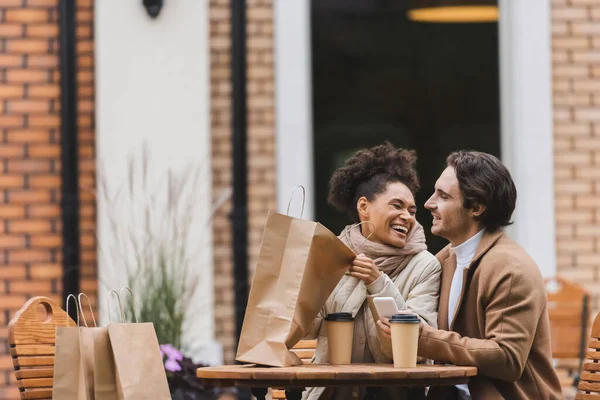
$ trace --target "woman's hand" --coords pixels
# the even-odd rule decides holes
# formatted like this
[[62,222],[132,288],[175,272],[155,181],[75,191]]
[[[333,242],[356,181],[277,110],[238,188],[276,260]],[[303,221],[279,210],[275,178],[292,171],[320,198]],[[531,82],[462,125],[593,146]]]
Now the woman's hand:
[[389,319],[385,317],[381,317],[380,320],[377,321],[377,325],[380,331],[383,335],[387,339],[391,340],[391,330],[390,326]]
[[373,260],[363,254],[360,254],[355,257],[349,270],[349,274],[354,277],[363,281],[366,285],[370,285],[382,275],[382,273],[375,264]]

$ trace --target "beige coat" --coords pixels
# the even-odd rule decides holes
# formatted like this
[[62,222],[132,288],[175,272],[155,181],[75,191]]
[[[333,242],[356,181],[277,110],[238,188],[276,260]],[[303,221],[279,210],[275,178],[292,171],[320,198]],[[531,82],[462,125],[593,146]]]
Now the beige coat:
[[[376,313],[371,299],[375,297],[393,297],[396,301],[399,310],[409,309],[417,313],[425,323],[437,327],[437,309],[439,293],[441,266],[435,257],[427,251],[423,251],[413,256],[405,268],[393,281],[387,283],[381,293],[369,294],[366,285],[361,280],[345,275],[338,284],[315,320],[311,331],[304,339],[311,339],[318,338],[314,361],[316,363],[328,363],[328,347],[325,318],[329,313],[346,312],[351,312],[353,316],[360,318],[359,311],[364,310],[365,323],[363,332],[355,331],[355,342],[367,343],[371,354],[376,363],[392,363],[392,350],[389,344],[380,345],[379,337],[380,333],[376,325]],[[302,399],[318,400],[325,388],[308,388]],[[369,301],[369,307],[363,307],[364,301]],[[353,348],[353,352],[363,350]]]
[[[478,375],[469,382],[469,389],[473,399],[550,400],[562,398],[560,383],[553,368],[551,359],[550,330],[544,281],[538,267],[522,247],[499,231],[494,233],[485,232],[471,264],[465,271],[463,285],[452,324],[448,327],[448,308],[450,288],[456,266],[456,257],[446,248],[437,254],[442,266],[442,278],[438,321],[440,329],[423,326],[419,342],[419,355],[441,362],[478,367]],[[431,387],[428,399],[455,399],[453,388]]]

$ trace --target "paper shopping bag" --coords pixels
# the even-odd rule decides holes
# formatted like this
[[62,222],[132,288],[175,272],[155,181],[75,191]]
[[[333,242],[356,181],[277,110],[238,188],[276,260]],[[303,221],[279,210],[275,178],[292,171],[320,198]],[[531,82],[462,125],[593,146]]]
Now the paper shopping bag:
[[77,300],[74,295],[70,295],[67,299],[67,315],[68,313],[69,298],[73,298],[77,307],[77,326],[57,327],[55,339],[55,352],[53,382],[53,399],[70,400],[94,400],[93,394],[90,390],[91,382],[88,381],[89,366],[86,366],[85,354],[88,348],[86,344],[81,342],[81,329],[79,326],[79,308],[77,305]]
[[92,336],[93,346],[93,354],[94,358],[93,363],[94,372],[93,376],[94,394],[96,400],[119,400],[118,393],[114,359],[107,326],[97,328],[89,328]]
[[355,255],[336,235],[319,223],[295,218],[277,213],[269,213],[264,231],[261,247],[243,324],[236,360],[243,362],[282,367],[302,364],[301,359],[289,350],[310,331],[314,319],[344,274],[348,270]]
[[86,388],[86,378],[80,350],[80,332],[79,327],[58,327],[56,331],[55,350],[55,358],[53,382],[53,399],[76,400],[93,400]]
[[117,388],[119,392],[119,399],[126,400],[171,400],[168,384],[160,350],[153,323],[121,323],[119,324],[108,324],[109,337],[115,364],[115,369]]

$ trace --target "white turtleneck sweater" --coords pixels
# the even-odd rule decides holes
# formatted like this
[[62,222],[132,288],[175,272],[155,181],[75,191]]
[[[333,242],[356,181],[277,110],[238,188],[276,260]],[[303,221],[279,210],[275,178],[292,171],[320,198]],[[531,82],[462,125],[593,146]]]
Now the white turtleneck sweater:
[[[449,248],[451,252],[456,255],[457,261],[457,267],[454,273],[450,291],[448,307],[448,325],[451,330],[452,326],[452,322],[455,315],[457,306],[461,292],[463,284],[464,271],[470,266],[485,230],[483,229],[476,234],[458,246]],[[470,400],[471,398],[470,393],[466,384],[456,386],[461,400]]]

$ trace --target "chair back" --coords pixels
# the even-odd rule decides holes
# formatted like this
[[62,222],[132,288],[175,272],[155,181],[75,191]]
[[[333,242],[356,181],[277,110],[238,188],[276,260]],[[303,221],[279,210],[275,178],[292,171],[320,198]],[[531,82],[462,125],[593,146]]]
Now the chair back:
[[65,311],[53,301],[46,297],[34,297],[25,303],[8,324],[9,346],[21,399],[52,399],[56,328],[67,326],[68,320],[73,327],[75,324]]
[[575,399],[578,400],[600,400],[600,313],[595,318],[592,326],[591,337],[588,343],[585,357],[587,361],[583,364],[582,371],[577,389],[578,389]]
[[586,290],[560,277],[556,277],[546,280],[546,285],[548,296],[548,310],[551,330],[552,352],[553,359],[578,359],[581,363],[585,355],[585,344],[586,346],[589,312],[589,296]]
[[[309,364],[311,363],[315,353],[317,341],[315,340],[302,340],[291,349],[300,358],[301,358],[304,364]],[[281,389],[274,388],[271,390],[272,400],[282,400],[286,399],[285,391]]]

